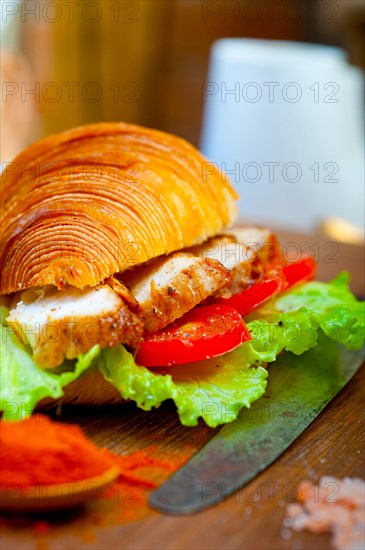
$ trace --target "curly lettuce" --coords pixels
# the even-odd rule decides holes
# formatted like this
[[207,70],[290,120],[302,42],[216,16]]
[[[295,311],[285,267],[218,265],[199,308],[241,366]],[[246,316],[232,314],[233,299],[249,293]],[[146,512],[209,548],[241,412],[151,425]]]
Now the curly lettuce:
[[196,426],[200,416],[211,427],[233,421],[244,406],[248,407],[264,393],[266,386],[267,371],[260,366],[260,354],[255,351],[248,341],[234,350],[217,358],[176,366],[166,369],[149,369],[135,364],[133,357],[121,345],[102,351],[102,361],[99,367],[105,378],[119,390],[123,398],[134,400],[141,409],[148,410],[159,406],[165,399],[171,399],[175,402],[181,423],[187,426]]

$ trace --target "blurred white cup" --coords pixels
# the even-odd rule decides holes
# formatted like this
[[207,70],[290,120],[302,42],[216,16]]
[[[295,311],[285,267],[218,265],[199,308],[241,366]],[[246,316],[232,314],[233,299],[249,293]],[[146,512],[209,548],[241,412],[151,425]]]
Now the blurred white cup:
[[240,195],[240,213],[243,220],[267,223],[300,230],[313,230],[328,216],[337,216],[362,226],[364,210],[364,134],[363,115],[364,77],[363,72],[349,65],[344,50],[327,46],[291,42],[245,39],[223,39],[214,43],[211,54],[209,76],[203,87],[204,119],[201,146],[202,152],[229,176]]

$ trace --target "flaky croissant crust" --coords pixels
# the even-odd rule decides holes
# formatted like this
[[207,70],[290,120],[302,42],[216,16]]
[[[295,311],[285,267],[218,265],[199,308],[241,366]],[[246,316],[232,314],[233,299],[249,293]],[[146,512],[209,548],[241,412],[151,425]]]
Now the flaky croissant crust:
[[107,277],[156,257],[203,241],[230,225],[236,218],[236,194],[225,176],[186,141],[166,133],[124,123],[101,123],[81,127],[43,139],[23,151],[7,168],[2,175],[1,233],[2,242],[0,292],[6,294],[33,286],[54,285],[61,289],[68,284],[79,288],[96,285]]

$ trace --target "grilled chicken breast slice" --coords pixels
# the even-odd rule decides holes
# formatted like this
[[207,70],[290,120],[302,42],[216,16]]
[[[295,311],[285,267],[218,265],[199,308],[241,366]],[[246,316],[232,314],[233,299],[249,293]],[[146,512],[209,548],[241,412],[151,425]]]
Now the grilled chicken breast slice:
[[110,278],[104,284],[82,290],[70,287],[61,292],[53,287],[46,287],[40,290],[32,289],[22,293],[20,302],[10,312],[7,321],[21,340],[33,347],[34,359],[38,365],[45,368],[52,368],[58,366],[66,359],[73,359],[92,348],[97,343],[102,348],[122,343],[136,349],[143,335],[143,323],[135,312],[138,306],[134,299],[123,285],[114,278]]
[[145,324],[145,331],[147,335],[152,334],[163,328],[197,305],[206,298],[231,282],[230,272],[219,262],[213,259],[199,258],[190,253],[178,252],[156,260],[151,263],[136,268],[130,272],[121,274],[122,279],[139,303],[139,312]]
[[233,228],[221,235],[212,238],[200,245],[188,249],[188,251],[201,258],[215,260],[221,262],[230,272],[232,276],[231,283],[216,292],[215,296],[229,297],[233,294],[243,291],[256,281],[262,276],[264,266],[278,258],[280,254],[280,247],[276,237],[273,233],[266,229],[256,228]]

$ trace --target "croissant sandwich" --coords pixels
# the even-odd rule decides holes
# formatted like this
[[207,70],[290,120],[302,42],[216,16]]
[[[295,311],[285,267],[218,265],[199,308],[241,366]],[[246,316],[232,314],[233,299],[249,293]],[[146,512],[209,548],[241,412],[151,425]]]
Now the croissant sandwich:
[[284,349],[297,355],[316,345],[322,336],[357,350],[363,343],[362,305],[349,292],[345,274],[326,284],[312,281],[316,268],[314,259],[306,255],[289,264],[274,233],[262,227],[232,227],[237,218],[237,195],[225,175],[184,140],[162,132],[124,123],[105,123],[85,126],[49,137],[29,146],[2,173],[0,292],[2,296],[1,319],[2,342],[0,403],[4,418],[17,419],[47,403],[103,404],[133,399],[139,407],[149,410],[167,399],[173,399],[183,425],[196,425],[201,416],[210,427],[234,420],[242,407],[248,407],[265,392],[269,366]]

